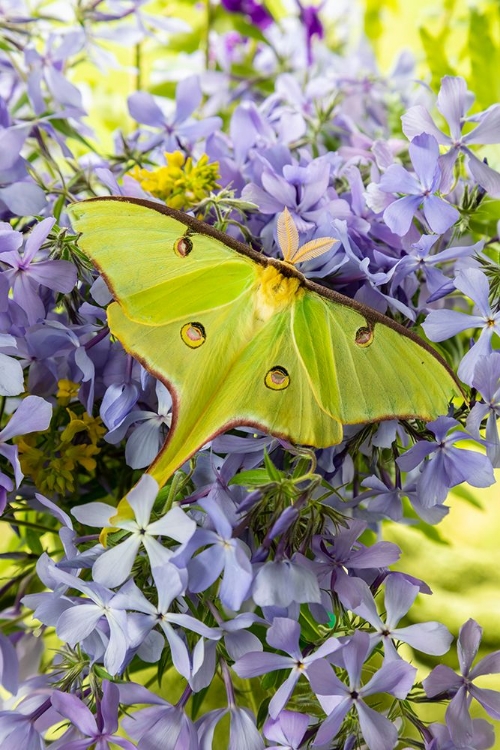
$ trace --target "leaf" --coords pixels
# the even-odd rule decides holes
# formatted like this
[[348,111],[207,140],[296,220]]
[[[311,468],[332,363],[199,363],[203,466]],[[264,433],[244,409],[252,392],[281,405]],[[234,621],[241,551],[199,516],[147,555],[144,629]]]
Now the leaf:
[[270,483],[270,477],[267,469],[254,469],[241,472],[232,478],[229,483],[230,485],[247,486],[258,487]]
[[456,72],[449,60],[446,53],[445,44],[448,35],[448,31],[446,28],[434,37],[425,27],[421,27],[419,31],[423,47],[426,57],[426,61],[432,75],[431,84],[433,89],[437,91],[440,87],[442,77],[446,75],[456,75]]
[[495,19],[498,26],[498,10],[494,8],[493,12],[482,12],[477,8],[471,8],[470,13],[468,45],[468,49],[470,60],[471,72],[469,80],[469,86],[475,95],[479,109],[484,109],[500,101],[500,46],[494,42],[491,31]]

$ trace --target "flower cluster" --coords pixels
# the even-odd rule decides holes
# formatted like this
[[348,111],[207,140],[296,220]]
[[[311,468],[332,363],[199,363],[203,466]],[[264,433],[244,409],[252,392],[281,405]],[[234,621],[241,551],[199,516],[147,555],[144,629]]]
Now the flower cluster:
[[[0,747],[32,750],[118,747],[148,750],[327,748],[390,750],[404,741],[431,750],[493,747],[492,725],[468,713],[474,699],[492,719],[500,719],[499,693],[474,685],[476,677],[500,671],[500,652],[486,655],[473,667],[481,635],[480,625],[469,619],[458,636],[461,676],[441,663],[419,684],[414,663],[420,652],[435,660],[449,651],[453,636],[439,621],[416,623],[408,613],[417,596],[431,594],[425,582],[391,568],[401,555],[398,546],[379,538],[383,521],[415,523],[427,534],[449,512],[448,491],[466,481],[478,489],[492,485],[500,462],[500,325],[497,215],[500,179],[481,147],[500,142],[500,103],[479,111],[463,77],[445,75],[436,96],[416,82],[403,58],[391,77],[382,78],[370,56],[327,47],[328,9],[297,4],[295,15],[278,27],[266,3],[224,0],[208,20],[205,67],[200,64],[198,6],[190,21],[148,14],[143,1],[68,3],[62,18],[45,15],[45,3],[0,2],[3,39],[0,48],[0,453],[5,460],[0,475],[0,520],[12,535],[2,552],[0,600]],[[321,450],[298,447],[243,426],[217,436],[161,488],[146,470],[159,451],[174,419],[170,392],[123,349],[107,328],[108,287],[81,251],[66,207],[74,201],[108,194],[144,198],[186,211],[272,257],[279,256],[280,217],[287,216],[295,248],[331,237],[323,254],[309,253],[299,268],[304,275],[406,325],[420,325],[463,384],[463,394],[435,421],[406,420],[346,426],[341,444]],[[126,102],[134,127],[115,132],[113,154],[99,148],[84,116],[92,87],[77,85],[81,63],[104,72],[120,68],[107,42],[136,44],[137,89]],[[179,34],[190,53],[175,91],[158,59],[160,83],[148,92],[140,57],[158,42],[172,54]],[[443,722],[429,725],[419,716],[419,704],[448,700]]]

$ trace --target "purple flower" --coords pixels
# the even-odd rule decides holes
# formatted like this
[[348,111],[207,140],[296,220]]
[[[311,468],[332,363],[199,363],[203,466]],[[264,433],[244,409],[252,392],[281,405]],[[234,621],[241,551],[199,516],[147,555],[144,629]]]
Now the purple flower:
[[243,708],[236,705],[234,690],[227,665],[223,660],[221,666],[228,702],[227,708],[213,710],[204,715],[196,724],[201,750],[207,750],[213,747],[213,737],[216,725],[224,716],[229,715],[230,722],[229,739],[227,750],[258,750],[264,750],[264,744],[260,733],[257,729],[253,713],[247,708]]
[[366,588],[365,582],[355,576],[358,571],[368,571],[385,567],[395,562],[400,558],[401,551],[395,544],[388,542],[378,542],[371,547],[367,547],[357,540],[367,527],[366,522],[354,519],[349,521],[349,528],[342,528],[334,535],[317,536],[313,539],[312,548],[315,554],[315,560],[319,565],[320,586],[324,589],[334,591],[346,608],[352,609],[360,604]]
[[442,655],[448,651],[453,638],[445,626],[437,622],[428,622],[415,624],[401,628],[397,627],[399,620],[407,613],[420,591],[419,587],[414,585],[398,574],[390,574],[385,581],[385,619],[378,614],[376,604],[371,592],[367,591],[362,602],[354,611],[370,623],[375,629],[375,633],[370,633],[370,642],[372,649],[379,643],[384,643],[385,660],[390,661],[400,658],[394,645],[394,641],[400,641],[408,644],[413,648],[432,655]]
[[272,17],[263,5],[259,4],[256,0],[221,0],[222,4],[228,12],[236,13],[247,15],[251,23],[261,29],[267,28],[273,21]]
[[206,137],[220,129],[222,122],[219,117],[207,117],[202,120],[196,120],[190,116],[201,106],[202,94],[198,76],[191,76],[182,80],[177,84],[176,93],[176,108],[173,118],[167,118],[150,93],[140,91],[133,94],[128,98],[128,106],[131,117],[138,122],[147,126],[159,129],[160,133],[152,134],[141,145],[141,150],[148,151],[161,145],[163,151],[172,152],[182,148],[190,148],[195,141]]
[[[449,151],[439,158],[443,174],[442,189],[446,191],[451,188],[453,181],[453,169],[460,151],[467,156],[470,171],[478,183],[494,197],[500,197],[500,174],[489,167],[475,156],[467,146],[478,144],[494,144],[500,142],[500,105],[496,104],[484,111],[468,118],[464,117],[472,101],[464,79],[460,77],[444,76],[441,80],[441,86],[437,100],[437,107],[448,123],[450,135],[443,133],[436,125],[428,111],[421,105],[411,107],[402,117],[403,131],[410,140],[423,133],[431,134],[439,144],[450,146]],[[467,134],[462,134],[463,126],[469,122],[479,122],[477,126]]]
[[[126,613],[113,607],[111,603],[115,593],[96,583],[87,582],[56,567],[45,553],[38,559],[37,572],[44,583],[54,589],[54,593],[33,594],[23,597],[23,602],[27,607],[36,606],[34,616],[45,624],[56,625],[56,634],[72,647],[88,638],[94,636],[84,646],[89,654],[93,650],[99,655],[104,652],[104,666],[111,675],[117,674],[122,668],[130,642],[128,633]],[[80,597],[70,598],[63,594],[66,586],[79,591],[87,598]]]
[[475,487],[488,487],[496,481],[488,457],[474,451],[453,447],[456,442],[471,439],[467,433],[455,431],[448,435],[449,430],[460,425],[457,420],[443,416],[427,424],[427,428],[435,435],[436,441],[420,441],[397,459],[397,463],[403,471],[411,471],[420,465],[420,474],[417,481],[417,487],[420,501],[425,508],[445,501],[449,489],[465,481]]
[[[156,386],[156,393],[158,400],[158,406],[157,411],[136,410],[130,412],[121,423],[105,436],[106,442],[117,445],[122,440],[130,426],[134,423],[141,422],[139,426],[135,428],[127,441],[125,452],[126,463],[134,469],[147,467],[151,464],[159,452],[166,438],[166,432],[165,427],[170,427],[172,417],[171,413],[172,401],[169,390],[158,380]],[[133,397],[133,391],[129,394]]]
[[[217,481],[207,497],[198,503],[206,511],[209,522],[213,523],[214,529],[206,528],[198,528],[182,552],[175,555],[172,561],[181,566],[187,564],[189,575],[189,590],[194,593],[206,590],[223,573],[219,592],[220,600],[232,610],[239,610],[244,599],[248,596],[253,577],[252,566],[249,559],[250,553],[246,544],[233,536],[233,527],[223,507],[228,507],[228,498],[232,506],[232,500],[220,483]],[[195,550],[202,546],[206,548],[189,560]]]
[[137,750],[199,750],[198,736],[194,725],[185,712],[184,707],[191,693],[191,689],[187,688],[175,706],[155,695],[139,685],[120,685],[120,695],[126,704],[139,703],[157,704],[138,711],[123,720],[122,726],[133,739],[138,741]]
[[470,328],[477,328],[482,329],[478,340],[462,359],[457,372],[463,382],[472,385],[475,367],[480,357],[491,353],[492,349],[491,341],[494,334],[500,335],[500,310],[493,310],[489,302],[489,284],[486,275],[478,269],[472,268],[465,271],[460,271],[457,275],[455,281],[455,287],[473,300],[478,309],[479,315],[469,315],[458,311],[445,309],[432,311],[427,317],[423,325],[424,330],[428,338],[432,341],[441,341],[452,337],[461,332]]
[[360,503],[368,503],[368,508],[371,519],[376,519],[378,515],[389,518],[395,521],[402,521],[403,515],[402,498],[406,497],[411,503],[415,511],[427,524],[438,524],[449,511],[448,507],[437,505],[430,508],[423,506],[418,496],[416,484],[413,480],[407,483],[403,487],[391,486],[387,477],[387,485],[376,476],[372,475],[361,482],[361,487],[371,488],[354,498]]
[[495,745],[495,735],[494,728],[486,721],[482,719],[472,719],[472,738],[470,744],[464,745],[460,742],[458,745],[452,740],[449,729],[444,725],[434,723],[429,725],[428,730],[433,739],[424,745],[426,750],[487,750]]
[[[219,639],[221,634],[218,630],[208,627],[192,616],[185,614],[180,614],[170,610],[173,601],[185,592],[187,580],[187,573],[178,569],[173,564],[166,562],[160,567],[153,568],[152,574],[158,597],[158,606],[153,605],[144,595],[132,580],[128,581],[112,600],[112,606],[118,609],[137,612],[131,619],[130,617],[129,634],[133,628],[135,636],[135,646],[141,646],[152,629],[158,626],[162,629],[170,647],[173,663],[178,672],[188,680],[191,673],[191,665],[185,641],[180,636],[173,626],[176,625],[195,632],[206,637]],[[148,659],[148,661],[156,661],[160,658],[163,645],[163,639],[155,659]]]
[[481,440],[480,431],[481,422],[487,417],[485,442],[487,455],[494,468],[500,468],[500,439],[498,431],[498,420],[500,416],[500,352],[495,351],[488,356],[479,357],[475,366],[472,384],[483,397],[484,402],[476,402],[467,418],[466,427],[477,440]]
[[96,715],[95,717],[86,704],[76,695],[59,691],[54,691],[51,698],[51,703],[58,713],[72,722],[72,723],[86,739],[75,739],[69,742],[64,738],[54,744],[53,748],[80,750],[85,750],[91,746],[98,750],[107,750],[115,744],[127,750],[133,750],[136,746],[128,740],[116,734],[118,726],[119,691],[117,686],[107,680],[102,681],[102,698],[96,702]]
[[436,194],[440,190],[441,178],[441,170],[439,164],[439,144],[433,136],[422,134],[412,140],[409,147],[410,156],[416,175],[415,176],[400,165],[396,164],[391,165],[382,177],[378,186],[385,193],[404,193],[405,197],[400,198],[389,205],[385,210],[383,215],[386,223],[393,232],[401,236],[406,235],[409,230],[414,216],[421,206],[431,231],[441,235],[457,221],[460,215],[457,209]]
[[500,651],[490,653],[471,668],[478,651],[482,633],[482,629],[473,619],[469,619],[460,629],[458,641],[458,655],[461,673],[457,675],[451,668],[442,664],[438,665],[423,682],[424,688],[430,698],[443,695],[453,696],[446,712],[446,722],[452,738],[457,745],[462,747],[472,743],[473,727],[468,708],[472,697],[477,700],[492,718],[500,720],[500,692],[488,689],[479,688],[474,685],[474,680],[481,675],[500,673]]
[[252,590],[252,596],[256,604],[262,607],[266,606],[285,608],[295,602],[300,603],[319,603],[321,599],[321,594],[315,569],[310,569],[307,559],[298,552],[290,559],[276,559],[263,564],[256,574]]
[[[23,368],[20,362],[2,352],[0,355],[0,395],[5,396],[14,396],[24,392],[24,379]],[[10,353],[18,347],[16,339],[12,335],[2,333],[0,336],[0,348],[6,348]]]
[[311,686],[318,696],[324,696],[333,700],[325,701],[333,707],[319,729],[313,746],[326,744],[337,734],[348,711],[354,706],[358,714],[361,731],[369,750],[391,750],[397,742],[398,733],[395,726],[386,718],[366,704],[363,699],[377,693],[389,693],[403,700],[412,687],[416,669],[401,659],[385,663],[364,686],[360,683],[363,665],[371,650],[369,634],[357,630],[339,654],[342,661],[342,666],[347,672],[349,680],[348,686],[340,681],[329,664],[324,660],[316,662],[310,669]]
[[154,503],[158,493],[158,483],[148,474],[144,474],[138,483],[126,496],[126,504],[116,509],[104,503],[98,502],[91,503],[73,509],[72,514],[82,523],[103,528],[111,526],[131,533],[126,539],[103,553],[93,565],[93,576],[96,581],[105,586],[114,587],[123,583],[129,575],[141,546],[145,548],[152,567],[160,566],[169,560],[173,553],[159,542],[156,537],[165,536],[182,543],[191,538],[196,528],[195,522],[187,516],[180,507],[174,507],[156,521],[151,522],[150,518]]
[[431,254],[431,250],[439,239],[437,235],[423,235],[418,242],[412,244],[403,258],[397,263],[392,280],[393,286],[398,286],[410,274],[420,272],[424,274],[428,290],[433,301],[453,291],[454,287],[453,281],[437,268],[437,264],[450,262],[462,257],[469,257],[481,250],[484,243],[480,242],[470,246],[461,246],[449,247],[444,250]]
[[275,719],[270,717],[266,721],[263,727],[263,733],[267,739],[275,744],[269,746],[269,750],[297,750],[302,746],[302,742],[310,720],[307,714],[283,710],[278,715]]
[[65,293],[69,293],[75,285],[77,278],[77,272],[72,263],[64,260],[44,260],[33,262],[42,245],[45,241],[55,222],[54,218],[47,218],[35,226],[28,238],[22,256],[17,250],[4,252],[0,256],[0,261],[11,267],[3,272],[11,285],[14,300],[25,310],[30,326],[46,316],[45,307],[40,294],[40,285]]
[[283,651],[290,656],[285,656],[268,652],[251,652],[238,659],[232,667],[239,677],[251,678],[277,670],[291,670],[289,675],[273,696],[269,705],[269,713],[272,718],[276,718],[288,701],[299,678],[303,675],[308,679],[311,665],[339,648],[341,643],[335,638],[329,638],[314,652],[310,652],[305,657],[299,649],[300,627],[298,622],[287,618],[275,617],[272,625],[267,632],[266,640],[271,647]]

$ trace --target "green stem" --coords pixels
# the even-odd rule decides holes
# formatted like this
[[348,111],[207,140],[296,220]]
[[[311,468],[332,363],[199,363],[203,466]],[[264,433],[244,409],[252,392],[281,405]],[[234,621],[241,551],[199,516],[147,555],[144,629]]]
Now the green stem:
[[54,534],[58,534],[56,529],[47,527],[42,525],[27,521],[19,520],[5,516],[0,517],[0,521],[8,523],[14,526],[22,526],[38,530],[44,532],[49,532]]

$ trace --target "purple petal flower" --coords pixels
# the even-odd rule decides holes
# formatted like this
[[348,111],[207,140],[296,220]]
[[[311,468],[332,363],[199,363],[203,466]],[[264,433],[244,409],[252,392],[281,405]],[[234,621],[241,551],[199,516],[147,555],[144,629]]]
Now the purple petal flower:
[[278,750],[278,748],[286,748],[286,750],[298,750],[301,746],[306,731],[309,723],[309,716],[306,714],[284,710],[274,719],[270,717],[266,721],[263,727],[263,732],[265,736],[271,743],[280,743],[270,746],[271,750]]
[[460,676],[444,665],[438,665],[423,682],[424,688],[429,697],[445,694],[451,695],[452,699],[446,711],[446,722],[453,741],[461,747],[472,743],[473,727],[469,711],[470,698],[475,698],[483,707],[489,715],[496,719],[500,719],[500,692],[476,687],[473,680],[480,675],[496,673],[500,673],[500,650],[488,655],[472,668],[472,664],[477,654],[482,634],[482,629],[474,620],[470,619],[460,629],[458,641],[458,652],[461,674]]
[[[424,133],[433,136],[439,144],[450,146],[450,150],[440,158],[442,173],[441,189],[445,191],[450,190],[453,183],[453,167],[460,152],[465,153],[469,161],[469,169],[479,184],[494,197],[500,197],[500,174],[483,163],[470,151],[467,145],[496,143],[500,142],[499,128],[500,118],[500,105],[495,105],[471,118],[464,117],[474,98],[468,95],[465,81],[462,77],[444,76],[441,81],[441,87],[436,105],[447,121],[451,135],[444,134],[436,125],[428,111],[420,105],[410,108],[402,117],[403,131],[408,138],[412,139]],[[462,131],[465,122],[478,121],[476,128],[463,136]]]
[[126,498],[133,513],[132,518],[125,508],[121,511],[101,503],[92,503],[74,508],[72,513],[82,523],[94,524],[122,529],[130,533],[126,540],[106,551],[95,561],[93,568],[93,577],[98,583],[111,587],[121,585],[130,574],[134,562],[141,546],[145,548],[153,568],[168,561],[173,553],[159,542],[156,537],[165,536],[182,543],[187,542],[195,532],[196,524],[178,507],[174,507],[158,520],[151,522],[150,518],[154,502],[158,493],[158,484],[150,475],[144,474],[139,482],[129,493]]
[[477,440],[481,439],[479,430],[482,421],[487,417],[486,430],[486,452],[494,468],[500,468],[500,439],[498,431],[498,419],[500,415],[500,352],[494,352],[489,355],[478,358],[474,371],[473,385],[483,397],[484,401],[476,403],[467,417],[466,426],[469,431]]
[[481,315],[468,315],[452,310],[437,310],[430,313],[423,325],[426,335],[433,341],[441,341],[469,328],[482,328],[479,339],[476,343],[463,358],[458,369],[458,375],[466,384],[471,385],[474,375],[474,370],[479,358],[492,352],[491,340],[494,334],[500,335],[500,311],[492,310],[489,300],[489,286],[487,276],[478,269],[472,268],[465,271],[460,271],[457,275],[455,282],[455,287],[474,301]]
[[417,488],[420,501],[425,508],[445,501],[449,489],[465,481],[477,487],[487,487],[494,483],[495,479],[491,463],[487,457],[477,452],[453,447],[455,443],[469,438],[466,433],[454,432],[447,436],[449,430],[460,425],[456,420],[446,417],[440,417],[435,421],[428,423],[428,429],[436,435],[436,441],[421,441],[407,451],[396,460],[402,471],[410,471],[421,464],[420,475],[417,481]]
[[415,137],[410,144],[409,150],[416,177],[399,165],[391,165],[382,177],[378,186],[380,190],[389,193],[407,193],[406,197],[400,198],[388,206],[384,212],[384,219],[391,230],[401,236],[407,234],[414,216],[421,204],[426,219],[431,231],[442,234],[459,219],[458,210],[434,193],[438,191],[441,180],[441,172],[439,164],[439,149],[437,141],[433,136],[424,133]]
[[399,698],[404,698],[412,686],[416,669],[402,660],[388,662],[377,672],[366,685],[361,685],[361,671],[371,649],[369,634],[357,630],[347,644],[339,651],[338,656],[348,673],[349,685],[344,684],[337,678],[330,665],[324,660],[315,662],[310,669],[310,681],[313,689],[319,696],[336,699],[329,703],[333,708],[319,729],[314,745],[323,745],[330,741],[338,732],[346,714],[354,706],[358,713],[362,734],[370,750],[389,750],[394,747],[397,741],[397,730],[389,720],[366,705],[362,698],[379,692],[388,692]]
[[385,580],[385,621],[379,616],[374,599],[369,590],[365,595],[363,602],[354,610],[375,628],[375,633],[370,635],[372,647],[377,643],[383,642],[386,662],[400,657],[392,641],[400,641],[408,644],[413,648],[434,655],[441,655],[447,652],[453,639],[452,635],[445,626],[437,622],[426,622],[399,628],[397,626],[399,621],[409,610],[419,592],[419,587],[412,584],[397,574],[391,574]]
[[253,677],[273,671],[283,669],[291,670],[289,676],[276,692],[271,700],[269,707],[269,713],[272,718],[276,718],[289,699],[299,678],[303,675],[308,679],[308,670],[312,664],[340,648],[340,642],[335,638],[330,638],[314,652],[303,656],[299,648],[300,626],[297,622],[287,618],[275,617],[272,624],[267,633],[267,641],[272,647],[286,652],[290,656],[285,656],[263,652],[251,652],[238,659],[233,666],[234,671],[242,678]]

